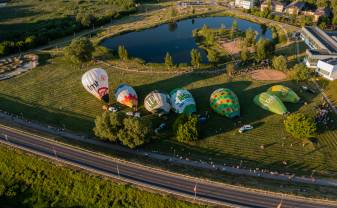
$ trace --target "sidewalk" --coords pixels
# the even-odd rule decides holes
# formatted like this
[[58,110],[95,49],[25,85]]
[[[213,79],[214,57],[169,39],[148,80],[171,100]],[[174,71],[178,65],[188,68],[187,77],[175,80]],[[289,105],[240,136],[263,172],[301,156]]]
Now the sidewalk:
[[337,187],[337,180],[327,179],[317,179],[306,177],[301,177],[293,175],[290,175],[262,170],[245,169],[238,167],[240,166],[235,167],[216,164],[199,161],[190,160],[186,158],[165,155],[154,152],[149,152],[142,150],[134,150],[130,149],[117,145],[105,143],[105,142],[91,138],[86,137],[85,135],[54,127],[22,119],[15,115],[12,115],[4,111],[0,111],[0,120],[5,121],[9,123],[13,123],[29,128],[62,137],[76,141],[99,146],[113,150],[127,153],[140,156],[145,156],[154,159],[172,163],[174,164],[183,165],[206,169],[211,170],[216,170],[228,173],[235,174],[258,177],[269,179],[279,180],[318,185],[331,186]]

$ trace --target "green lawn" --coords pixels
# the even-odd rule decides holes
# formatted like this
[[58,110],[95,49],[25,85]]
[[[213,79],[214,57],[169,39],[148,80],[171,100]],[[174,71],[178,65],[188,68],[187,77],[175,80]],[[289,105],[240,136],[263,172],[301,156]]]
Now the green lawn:
[[[274,115],[261,109],[253,104],[252,99],[257,93],[262,92],[274,83],[253,81],[246,77],[239,77],[229,83],[225,74],[215,75],[188,74],[182,75],[127,73],[111,69],[107,69],[110,79],[111,93],[118,84],[125,82],[135,87],[141,102],[150,91],[157,89],[169,91],[177,87],[183,87],[190,89],[196,100],[199,114],[209,110],[209,97],[212,91],[220,87],[230,87],[238,96],[241,104],[242,112],[241,123],[236,126],[234,121],[225,118],[212,113],[210,119],[202,128],[203,138],[198,142],[188,145],[183,145],[176,142],[169,133],[145,146],[149,150],[159,150],[168,154],[176,153],[193,159],[210,160],[219,163],[238,165],[241,161],[243,166],[252,168],[260,167],[283,171],[295,172],[310,175],[312,170],[321,175],[329,177],[336,177],[337,163],[337,126],[329,126],[330,130],[323,130],[319,137],[317,146],[309,145],[303,147],[301,142],[287,136],[284,130],[282,116]],[[16,78],[0,82],[0,105],[1,109],[10,111],[18,114],[22,113],[25,117],[65,127],[74,130],[92,133],[93,121],[96,115],[100,115],[102,104],[98,100],[84,90],[81,84],[81,75],[92,66],[80,69],[65,62],[61,56],[51,59],[45,57],[46,61],[42,62],[41,66]],[[293,112],[297,110],[312,114],[314,104],[320,101],[320,96],[314,96],[300,91],[298,85],[289,81],[281,82],[294,89],[309,105],[293,104],[287,104],[288,109]],[[252,123],[256,129],[244,134],[238,134],[238,125]],[[153,119],[155,127],[162,121],[147,113],[141,105],[142,115]],[[175,116],[172,112],[167,122],[171,123]],[[288,165],[282,165],[283,160],[287,161]],[[265,146],[264,150],[260,149],[261,144]]]

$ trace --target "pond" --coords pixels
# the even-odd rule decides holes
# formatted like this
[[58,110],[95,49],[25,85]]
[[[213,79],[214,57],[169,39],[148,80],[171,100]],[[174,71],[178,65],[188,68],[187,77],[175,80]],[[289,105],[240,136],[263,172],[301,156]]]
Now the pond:
[[[200,17],[202,18],[187,19],[174,23],[164,24],[153,28],[132,32],[109,38],[103,40],[102,45],[115,51],[119,45],[124,45],[131,57],[137,57],[152,63],[163,63],[166,52],[169,52],[175,64],[184,63],[190,63],[190,50],[197,47],[195,40],[192,36],[192,31],[200,28],[205,24],[211,28],[220,28],[222,24],[227,28],[231,28],[233,21],[237,21],[239,30],[244,31],[250,28],[256,31],[258,34],[257,38],[264,37],[262,38],[271,39],[272,33],[270,29],[268,28],[263,31],[263,27],[261,25],[245,20],[232,17]],[[201,49],[199,49],[201,53],[203,62],[207,63],[206,52]]]

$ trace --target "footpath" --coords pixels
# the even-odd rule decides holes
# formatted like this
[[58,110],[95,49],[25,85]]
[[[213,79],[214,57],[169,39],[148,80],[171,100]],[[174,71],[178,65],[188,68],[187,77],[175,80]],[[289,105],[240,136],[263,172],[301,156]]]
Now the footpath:
[[8,113],[0,110],[0,121],[7,123],[15,124],[23,127],[42,132],[57,136],[79,142],[98,146],[110,149],[110,150],[115,151],[122,152],[138,156],[148,157],[149,158],[174,164],[187,166],[211,170],[216,170],[232,174],[244,175],[276,180],[289,181],[300,183],[337,187],[337,180],[299,176],[280,173],[257,169],[245,169],[238,166],[229,166],[217,164],[211,162],[197,161],[177,156],[178,155],[170,156],[166,155],[155,152],[150,152],[142,150],[134,150],[130,149],[117,145],[111,144],[98,140],[94,138],[90,138],[83,134],[81,134],[39,123],[23,119],[19,116]]

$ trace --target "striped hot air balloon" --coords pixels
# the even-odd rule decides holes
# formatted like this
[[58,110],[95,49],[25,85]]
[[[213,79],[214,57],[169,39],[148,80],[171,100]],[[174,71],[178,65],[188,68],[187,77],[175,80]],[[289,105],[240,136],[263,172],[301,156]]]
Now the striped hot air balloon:
[[239,101],[237,97],[234,92],[229,89],[223,88],[219,88],[212,93],[210,97],[210,107],[217,113],[226,117],[231,118],[235,117],[240,116],[240,108]]
[[138,97],[136,91],[130,86],[126,84],[120,84],[115,90],[115,95],[117,102],[118,102],[122,104],[131,108],[137,108],[138,106]]

